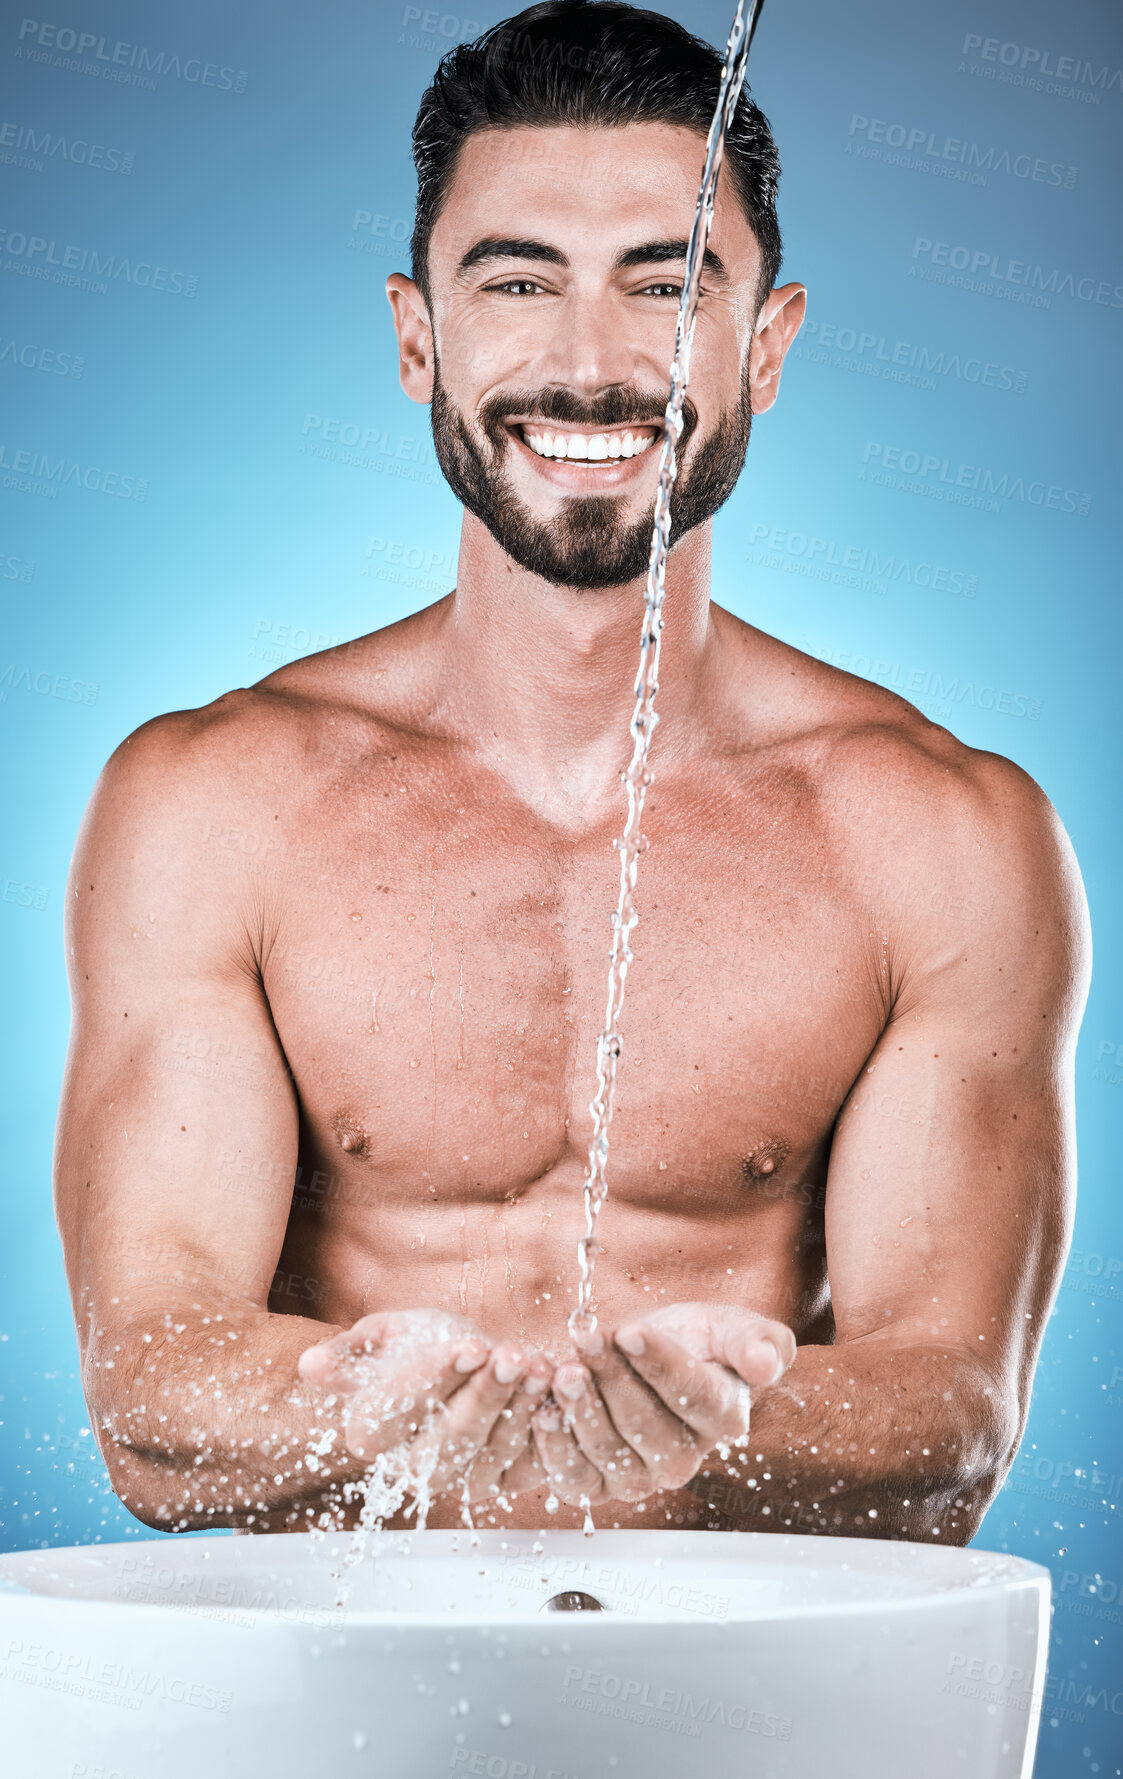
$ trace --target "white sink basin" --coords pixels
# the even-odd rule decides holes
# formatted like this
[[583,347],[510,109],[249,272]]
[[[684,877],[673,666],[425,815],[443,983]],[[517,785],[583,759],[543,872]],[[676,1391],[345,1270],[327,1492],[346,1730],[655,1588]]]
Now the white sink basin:
[[[350,1541],[309,1535],[199,1538],[27,1553],[0,1558],[0,1731],[5,1779],[436,1779],[457,1774],[519,1779],[987,1779],[1029,1779],[1045,1678],[1050,1577],[1043,1567],[990,1553],[876,1541],[732,1533],[483,1533],[433,1532],[386,1540],[350,1574],[347,1606],[339,1608],[332,1574]],[[579,1591],[599,1599],[603,1611],[542,1611],[551,1596]]]

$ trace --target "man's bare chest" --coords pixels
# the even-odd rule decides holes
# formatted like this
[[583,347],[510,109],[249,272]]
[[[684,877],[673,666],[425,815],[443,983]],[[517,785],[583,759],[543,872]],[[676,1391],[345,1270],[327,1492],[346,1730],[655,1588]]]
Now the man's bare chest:
[[[577,838],[463,785],[406,781],[377,810],[343,793],[275,848],[270,879],[271,942],[262,965],[266,994],[299,1094],[306,1127],[322,1155],[362,1162],[389,1192],[455,1202],[508,1199],[585,1156],[597,1032],[602,1028],[618,868],[610,827]],[[786,823],[775,800],[666,798],[651,807],[624,1017],[614,1142],[616,1190],[638,1199],[732,1191],[754,1167],[795,1169],[822,1147],[846,1092],[877,1038],[884,1014],[869,918],[816,824],[794,806]]]

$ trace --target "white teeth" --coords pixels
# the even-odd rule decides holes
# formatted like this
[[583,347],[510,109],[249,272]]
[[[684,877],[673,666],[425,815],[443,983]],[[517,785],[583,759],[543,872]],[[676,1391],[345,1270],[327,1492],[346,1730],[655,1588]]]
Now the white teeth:
[[629,429],[623,432],[599,433],[591,435],[523,431],[524,440],[531,450],[545,458],[600,462],[631,458],[650,448],[654,440],[651,434],[633,434]]

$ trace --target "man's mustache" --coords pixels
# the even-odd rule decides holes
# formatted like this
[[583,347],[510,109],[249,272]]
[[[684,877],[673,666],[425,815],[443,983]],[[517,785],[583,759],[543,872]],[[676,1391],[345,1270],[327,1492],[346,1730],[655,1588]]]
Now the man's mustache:
[[[512,390],[490,397],[479,409],[479,421],[484,432],[498,450],[506,444],[505,415],[516,414],[526,417],[527,422],[535,420],[597,429],[631,424],[663,428],[668,395],[661,392],[645,392],[619,385],[594,398],[583,398],[575,392],[557,385],[537,390]],[[681,451],[697,426],[698,416],[690,397],[686,396],[683,406],[683,425],[677,448]]]

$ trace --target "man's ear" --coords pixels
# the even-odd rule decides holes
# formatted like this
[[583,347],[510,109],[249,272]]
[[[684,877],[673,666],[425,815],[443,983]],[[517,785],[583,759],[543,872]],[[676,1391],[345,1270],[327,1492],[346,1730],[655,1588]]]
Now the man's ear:
[[404,274],[393,273],[386,280],[386,294],[392,310],[399,347],[399,374],[402,389],[410,399],[421,404],[431,403],[434,380],[434,359],[433,338],[427,305],[416,283]]
[[766,299],[756,321],[750,352],[750,374],[753,415],[758,415],[768,410],[776,400],[783,360],[805,316],[807,292],[805,287],[796,282],[773,290]]

